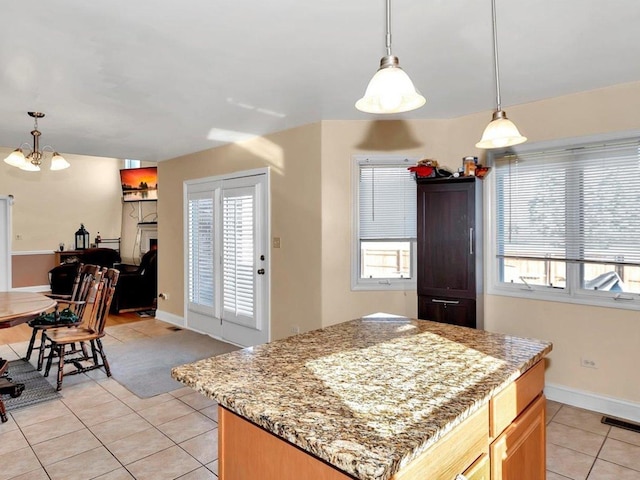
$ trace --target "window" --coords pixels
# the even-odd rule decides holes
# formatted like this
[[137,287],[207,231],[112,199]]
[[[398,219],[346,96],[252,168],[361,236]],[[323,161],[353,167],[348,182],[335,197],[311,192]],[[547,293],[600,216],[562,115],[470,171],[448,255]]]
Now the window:
[[126,159],[124,161],[124,168],[127,169],[140,168],[141,166],[141,162],[140,160]]
[[406,289],[415,288],[416,230],[417,225],[416,214],[417,205],[415,181],[407,168],[416,163],[416,159],[410,159],[403,157],[383,157],[359,156],[354,158],[354,246],[352,260],[352,288],[357,290],[396,289]]
[[543,149],[501,153],[494,156],[494,214],[493,229],[495,240],[493,285],[497,289],[510,290],[518,295],[588,303],[624,305],[628,308],[640,308],[640,150],[638,140],[617,140],[553,149]]

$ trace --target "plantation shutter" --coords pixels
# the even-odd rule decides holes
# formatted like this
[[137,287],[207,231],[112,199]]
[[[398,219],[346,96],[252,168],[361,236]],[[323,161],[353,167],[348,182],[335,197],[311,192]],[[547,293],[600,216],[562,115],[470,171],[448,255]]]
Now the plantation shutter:
[[359,224],[360,240],[415,240],[417,236],[416,231],[417,227],[416,214],[417,207],[416,184],[406,166],[368,165],[363,160],[360,164],[359,193]]
[[570,149],[505,155],[496,159],[495,168],[497,187],[497,230],[498,256],[612,264],[629,264],[640,265],[640,158],[638,141],[602,144]]
[[210,307],[214,307],[214,201],[210,193],[193,193],[188,195],[188,268],[189,302],[196,304]]
[[254,280],[254,238],[255,232],[254,217],[255,213],[253,189],[249,188],[236,188],[223,191],[223,303],[225,314],[229,313],[236,317],[254,317],[254,293],[255,289]]

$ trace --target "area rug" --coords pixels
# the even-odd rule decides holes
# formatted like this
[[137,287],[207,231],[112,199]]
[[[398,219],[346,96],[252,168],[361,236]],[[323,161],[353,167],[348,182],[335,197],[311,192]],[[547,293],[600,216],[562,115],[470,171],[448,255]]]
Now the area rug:
[[25,389],[19,397],[13,398],[9,395],[2,395],[2,399],[7,410],[10,411],[62,397],[51,384],[28,362],[21,360],[9,361],[8,372],[13,383],[21,383],[25,384]]
[[140,398],[146,398],[178,389],[185,386],[171,378],[170,372],[173,367],[240,349],[233,345],[216,340],[208,336],[187,330],[181,330],[168,334],[124,343],[120,345],[110,345],[105,348],[111,368],[113,378]]

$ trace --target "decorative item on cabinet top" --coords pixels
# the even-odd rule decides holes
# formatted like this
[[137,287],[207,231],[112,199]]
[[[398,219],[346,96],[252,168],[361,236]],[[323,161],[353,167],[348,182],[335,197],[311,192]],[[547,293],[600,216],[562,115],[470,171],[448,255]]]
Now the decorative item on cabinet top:
[[482,180],[489,172],[492,168],[477,163],[477,157],[463,157],[463,166],[457,172],[453,173],[443,168],[439,167],[438,161],[430,159],[425,159],[418,161],[416,165],[407,168],[412,173],[414,180],[418,183],[430,182],[434,180],[464,178],[475,177]]
[[413,175],[415,180],[417,181],[424,178],[448,178],[452,176],[452,172],[442,168],[439,168],[439,164],[437,160],[430,159],[426,159],[419,160],[415,166],[408,167],[408,169]]

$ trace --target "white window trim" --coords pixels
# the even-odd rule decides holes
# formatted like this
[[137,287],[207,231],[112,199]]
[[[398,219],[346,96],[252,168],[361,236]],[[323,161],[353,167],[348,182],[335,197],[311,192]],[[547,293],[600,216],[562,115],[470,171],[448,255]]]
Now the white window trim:
[[[485,178],[486,187],[484,191],[485,213],[485,250],[485,272],[486,294],[574,304],[629,310],[640,311],[640,294],[623,294],[617,301],[611,292],[589,292],[575,287],[579,284],[579,271],[576,265],[567,262],[567,288],[561,289],[537,285],[532,285],[528,288],[519,284],[511,285],[500,281],[495,239],[497,238],[495,207],[497,203],[495,188],[495,175],[489,174]],[[526,152],[538,150],[559,148],[588,143],[622,140],[640,136],[640,131],[634,130],[589,136],[570,138],[545,142],[528,143],[511,149],[517,152]],[[493,161],[496,155],[504,152],[500,150],[488,151],[488,164],[493,166]],[[627,300],[628,296],[634,300]]]
[[413,274],[411,279],[366,279],[360,278],[359,218],[359,162],[368,159],[370,164],[387,165],[404,164],[408,167],[416,164],[422,157],[399,155],[352,155],[351,177],[352,233],[351,276],[351,291],[401,291],[417,289],[417,242],[411,242],[411,254],[412,262],[411,269]]

